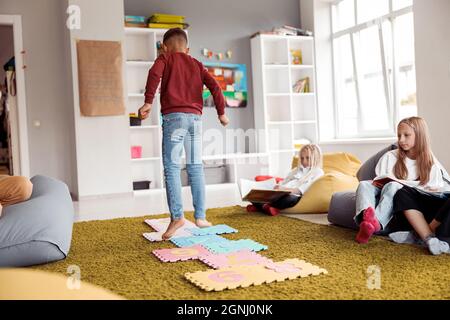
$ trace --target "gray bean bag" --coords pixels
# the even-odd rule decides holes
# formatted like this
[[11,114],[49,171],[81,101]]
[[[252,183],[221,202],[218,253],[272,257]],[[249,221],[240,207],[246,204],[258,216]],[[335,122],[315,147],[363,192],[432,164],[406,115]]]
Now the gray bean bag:
[[0,218],[0,267],[20,267],[47,263],[63,259],[67,256],[70,248],[74,215],[73,205],[68,188],[63,182],[47,177],[38,175],[32,178],[33,190],[31,197],[28,201],[23,202],[3,208],[3,212]]
[[[356,194],[352,190],[347,192],[338,192],[333,194],[330,204],[328,215],[328,221],[333,224],[357,230],[358,228],[353,219],[356,210],[355,205]],[[397,144],[392,144],[380,151],[365,162],[363,164],[356,174],[359,181],[375,179],[375,167],[381,157],[387,152],[397,148]],[[391,221],[388,227],[379,234],[385,234],[395,230],[395,221]]]

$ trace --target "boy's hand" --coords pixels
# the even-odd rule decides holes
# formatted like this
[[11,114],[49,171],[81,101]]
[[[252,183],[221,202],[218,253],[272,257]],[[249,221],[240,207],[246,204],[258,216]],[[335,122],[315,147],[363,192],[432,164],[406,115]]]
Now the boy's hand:
[[139,117],[142,121],[143,120],[147,119],[150,113],[152,105],[148,103],[146,103],[140,108],[139,109]]
[[228,117],[224,114],[222,115],[220,115],[219,118],[220,123],[224,126],[226,126],[229,122],[229,121]]

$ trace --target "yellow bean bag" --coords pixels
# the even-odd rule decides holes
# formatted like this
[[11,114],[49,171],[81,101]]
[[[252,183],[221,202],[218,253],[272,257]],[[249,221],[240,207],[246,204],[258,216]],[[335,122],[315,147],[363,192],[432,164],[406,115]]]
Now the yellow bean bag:
[[[356,174],[361,164],[360,160],[356,157],[348,153],[327,153],[323,155],[323,169],[325,174],[311,185],[311,186],[305,193],[302,198],[296,206],[281,211],[284,213],[327,213],[333,193],[343,191],[355,191],[359,183]],[[292,167],[297,166],[298,161],[298,157],[294,157],[292,163]]]

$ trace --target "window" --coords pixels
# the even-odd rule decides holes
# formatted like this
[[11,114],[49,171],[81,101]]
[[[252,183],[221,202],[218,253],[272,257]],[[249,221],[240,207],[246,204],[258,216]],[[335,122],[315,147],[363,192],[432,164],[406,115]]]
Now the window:
[[395,136],[395,126],[400,119],[417,114],[416,97],[414,50],[414,28],[413,23],[412,0],[336,0],[331,4],[332,16],[332,31],[336,120],[336,138],[347,138],[386,137]]

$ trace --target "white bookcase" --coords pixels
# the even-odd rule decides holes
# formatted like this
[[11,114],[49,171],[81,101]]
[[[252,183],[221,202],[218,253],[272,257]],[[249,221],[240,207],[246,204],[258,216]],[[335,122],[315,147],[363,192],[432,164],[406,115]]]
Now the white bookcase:
[[[134,191],[134,195],[145,195],[149,193],[157,193],[164,194],[164,178],[162,160],[162,137],[159,95],[154,100],[150,118],[143,121],[142,126],[130,126],[130,158],[132,170],[131,181],[151,180],[150,190]],[[125,28],[125,82],[128,94],[127,113],[137,113],[139,108],[144,102],[144,92],[148,71],[157,57],[156,43],[162,39],[166,29],[133,28]],[[203,154],[205,169],[209,165],[226,165],[226,182],[217,184],[208,182],[212,178],[208,176],[208,170],[204,169],[207,182],[206,190],[232,186],[234,188],[241,178],[252,179],[257,175],[265,174],[269,171],[268,154],[264,152],[262,153],[225,154]],[[131,159],[131,147],[135,145],[142,146],[142,158],[136,159]],[[185,185],[184,189],[189,187]]]
[[[137,113],[139,108],[144,102],[144,94],[148,71],[151,67],[156,59],[157,55],[157,49],[156,45],[157,41],[162,41],[163,34],[166,30],[160,29],[138,28],[125,28],[125,60],[126,58],[125,82],[128,94],[127,101],[127,113]],[[138,181],[147,180],[151,181],[150,190],[157,190],[163,188],[162,164],[161,149],[161,123],[160,116],[159,97],[156,95],[149,118],[142,122],[142,126],[130,126],[130,159],[131,163],[132,181]],[[142,146],[142,157],[138,159],[131,159],[131,146]]]
[[[314,54],[314,37],[267,35],[259,35],[251,39],[251,44],[255,117],[255,129],[264,131],[265,139],[259,139],[258,151],[268,153],[270,166],[269,167],[269,174],[284,177],[291,167],[292,158],[296,151],[294,145],[298,143],[302,143],[306,140],[316,144],[318,140],[318,126],[316,104]],[[294,92],[293,87],[297,81],[309,77],[309,92],[303,93]],[[302,50],[302,64],[294,64],[291,50]]]

